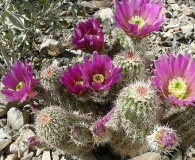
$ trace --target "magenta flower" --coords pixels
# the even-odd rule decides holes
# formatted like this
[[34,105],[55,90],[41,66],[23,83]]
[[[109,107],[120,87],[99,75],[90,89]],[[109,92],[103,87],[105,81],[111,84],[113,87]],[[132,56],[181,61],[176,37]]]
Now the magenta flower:
[[96,141],[97,142],[98,142],[105,138],[106,134],[106,130],[105,125],[108,121],[112,115],[115,109],[116,108],[112,108],[112,110],[106,114],[103,118],[99,120],[93,125],[91,130],[94,137]]
[[155,66],[156,70],[153,70],[154,75],[151,79],[153,85],[157,87],[158,89],[167,100],[172,104],[176,106],[186,106],[190,105],[194,106],[193,102],[195,102],[195,91],[194,93],[195,87],[195,73],[194,75],[195,67],[195,61],[190,54],[184,55],[179,54],[175,59],[172,54],[171,52],[168,56],[164,54],[159,57],[155,62]]
[[92,57],[92,61],[91,63],[87,57],[84,57],[84,63],[82,68],[81,71],[83,75],[83,79],[85,84],[87,88],[91,89],[96,92],[100,92],[106,90],[107,90],[114,84],[120,80],[122,74],[118,73],[120,69],[119,67],[113,67],[112,62],[112,60],[106,54],[100,55],[99,56],[98,52],[94,51]]
[[176,147],[179,143],[179,139],[176,133],[173,129],[163,126],[156,126],[156,128],[155,128],[153,133],[147,137],[147,142],[148,140],[149,145],[151,148],[152,149],[156,151],[169,152],[174,149],[176,148]]
[[160,10],[161,12],[162,7],[162,3],[158,0],[156,0],[153,4],[152,0],[122,0],[122,4],[117,0],[115,0],[114,3],[116,11],[113,18],[116,22],[116,26],[124,30],[130,37],[137,38],[142,38],[146,36],[151,32],[159,30],[161,24],[164,20],[165,15],[159,15]]
[[94,18],[90,18],[85,22],[79,22],[77,23],[74,31],[74,35],[71,39],[71,41],[75,48],[78,49],[88,52],[99,51],[103,48],[104,39],[104,35],[100,27],[100,25],[98,21]]
[[29,137],[27,143],[29,147],[34,147],[39,145],[40,143],[40,138],[37,136],[31,136],[33,137]]
[[19,62],[21,61],[16,61],[10,68],[10,72],[6,73],[3,78],[2,81],[4,88],[0,91],[6,96],[6,100],[9,101],[17,101],[24,102],[25,100],[29,100],[34,97],[38,94],[36,91],[33,91],[33,87],[38,83],[38,79],[33,79],[33,73],[32,68],[28,63],[26,59],[25,63]]
[[85,93],[86,92],[86,88],[83,81],[83,77],[80,69],[82,65],[83,64],[78,63],[73,66],[68,68],[64,74],[62,74],[59,80],[67,89],[68,92],[73,94],[80,95]]

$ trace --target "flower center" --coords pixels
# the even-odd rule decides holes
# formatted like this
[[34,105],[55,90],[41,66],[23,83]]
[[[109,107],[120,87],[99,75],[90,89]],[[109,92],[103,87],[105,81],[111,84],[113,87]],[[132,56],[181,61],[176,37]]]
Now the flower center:
[[83,81],[76,81],[75,84],[83,85]]
[[173,80],[169,81],[168,90],[170,94],[171,94],[176,98],[182,100],[185,98],[187,91],[187,86],[184,80],[181,80],[183,79],[179,77],[175,79],[171,79]]
[[142,97],[146,96],[148,91],[147,88],[146,88],[142,86],[138,86],[135,91],[136,91],[136,93]]
[[49,115],[47,114],[45,114],[41,116],[41,123],[45,125],[49,124],[49,123],[51,119]]
[[42,72],[44,77],[46,78],[51,77],[53,76],[54,72],[52,68],[46,68],[46,69],[42,71],[44,72]]
[[138,31],[140,31],[144,25],[145,23],[145,22],[142,18],[138,16],[134,16],[134,18],[133,16],[131,20],[129,20],[129,23],[134,24],[138,24]]
[[161,130],[156,134],[155,139],[158,144],[162,147],[165,148],[169,148],[169,149],[173,148],[176,144],[177,142],[176,135],[175,133],[171,131],[167,131],[163,129]]
[[24,82],[21,82],[17,84],[16,87],[16,91],[21,90],[23,88],[24,84]]
[[96,74],[93,76],[93,80],[94,82],[103,83],[105,78],[104,77],[102,74]]

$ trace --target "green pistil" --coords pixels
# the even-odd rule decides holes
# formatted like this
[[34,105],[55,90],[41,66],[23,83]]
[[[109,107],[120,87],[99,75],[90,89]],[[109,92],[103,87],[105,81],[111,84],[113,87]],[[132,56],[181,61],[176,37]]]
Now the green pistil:
[[93,76],[93,80],[94,82],[103,83],[105,78],[104,77],[102,74],[96,74]]
[[23,88],[24,84],[24,82],[21,82],[17,84],[16,87],[16,91],[21,90]]
[[182,78],[178,77],[178,78],[173,79],[170,81],[169,82],[168,89],[169,93],[173,95],[176,99],[180,99],[181,100],[185,99],[187,92],[187,86],[185,82]]
[[144,25],[145,23],[145,22],[142,18],[138,16],[136,16],[132,17],[132,18],[129,22],[129,23],[134,24],[138,24],[138,31],[140,31]]

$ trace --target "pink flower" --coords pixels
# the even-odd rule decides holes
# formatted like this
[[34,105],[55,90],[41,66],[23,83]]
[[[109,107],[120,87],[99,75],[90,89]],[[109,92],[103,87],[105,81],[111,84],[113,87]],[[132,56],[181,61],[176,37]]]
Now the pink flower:
[[109,56],[108,56],[105,54],[99,55],[98,52],[94,51],[92,57],[92,61],[91,63],[87,57],[84,57],[84,63],[81,69],[81,71],[83,75],[84,84],[85,84],[87,88],[91,89],[96,92],[100,92],[106,90],[108,90],[111,86],[119,81],[121,77],[121,75],[122,74],[118,73],[120,68],[115,66],[114,68],[112,62],[112,61]]
[[163,126],[156,126],[152,134],[148,136],[147,135],[147,140],[152,150],[157,151],[161,151],[167,153],[176,148],[176,145],[177,147],[179,143],[179,139],[176,133],[173,129]]
[[124,30],[130,37],[137,38],[142,38],[146,36],[151,32],[159,30],[161,24],[164,20],[165,16],[163,15],[158,16],[162,8],[162,3],[158,0],[154,1],[156,2],[152,2],[152,0],[122,0],[121,4],[118,0],[114,0],[114,3],[116,11],[113,18],[116,22],[116,26]]
[[79,22],[77,23],[74,31],[74,35],[71,39],[71,41],[75,48],[78,49],[88,52],[99,51],[103,48],[104,40],[104,35],[100,27],[100,25],[98,21],[94,18],[90,18],[85,22]]
[[80,95],[86,93],[87,90],[83,80],[83,76],[80,69],[82,66],[82,65],[80,62],[79,64],[75,64],[74,66],[68,68],[64,74],[62,74],[59,80],[67,89],[68,92],[73,94]]
[[102,137],[103,139],[105,135],[106,137],[106,130],[105,125],[108,121],[112,115],[115,109],[116,108],[112,108],[112,110],[106,114],[103,118],[97,121],[92,127],[92,133],[94,137],[97,142],[101,140]]
[[157,87],[158,89],[167,100],[172,104],[176,106],[186,106],[190,105],[194,106],[193,102],[195,102],[195,91],[194,93],[195,87],[195,73],[194,75],[195,67],[195,61],[190,54],[183,55],[181,54],[174,58],[171,52],[168,56],[164,54],[159,57],[155,62],[155,70],[153,70],[154,75],[151,79],[153,85]]
[[6,100],[9,101],[17,101],[24,102],[25,100],[29,100],[34,97],[38,94],[36,91],[33,91],[33,87],[38,83],[38,79],[33,79],[33,73],[32,68],[28,63],[26,59],[25,63],[19,62],[21,61],[16,61],[10,68],[10,72],[6,73],[3,78],[2,81],[2,82],[5,87],[0,91],[6,96]]

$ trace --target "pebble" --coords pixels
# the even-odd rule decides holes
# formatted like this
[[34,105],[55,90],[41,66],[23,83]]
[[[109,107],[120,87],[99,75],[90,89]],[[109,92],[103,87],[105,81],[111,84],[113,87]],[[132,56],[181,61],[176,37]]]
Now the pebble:
[[6,147],[13,141],[9,139],[0,139],[0,151],[1,151]]
[[29,115],[27,111],[18,109],[19,108],[13,107],[7,112],[7,122],[14,130],[18,130],[24,126],[25,124],[29,123]]
[[107,8],[100,10],[98,13],[98,14],[103,22],[104,20],[109,19],[113,24],[114,21],[112,17],[113,16],[113,12],[111,8]]
[[32,156],[33,158],[34,153],[32,152],[30,152],[30,153],[21,158],[21,160],[31,160]]
[[51,160],[50,151],[44,151],[43,153],[42,160]]
[[10,154],[10,156],[9,154],[5,160],[18,160],[18,158],[16,154]]
[[189,49],[193,51],[194,54],[195,52],[195,42],[192,42],[189,47]]
[[49,39],[45,40],[41,45],[40,48],[40,52],[41,52],[48,55],[49,56],[57,56],[63,53],[64,53],[65,50],[64,47],[60,42],[53,39]]
[[18,154],[19,159],[20,158],[24,156],[26,154],[27,156],[29,148],[28,144],[27,146],[28,138],[34,136],[35,134],[32,130],[28,129],[24,129],[20,134],[20,135],[16,140],[15,142],[10,145],[10,152],[13,153]]
[[100,9],[96,7],[96,6],[89,2],[85,1],[84,1],[79,4],[83,7],[84,7],[85,11],[88,12],[93,12],[98,10]]

